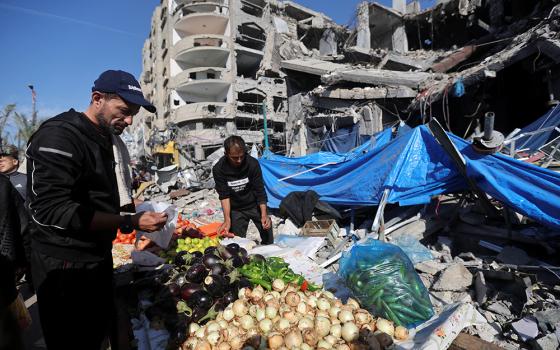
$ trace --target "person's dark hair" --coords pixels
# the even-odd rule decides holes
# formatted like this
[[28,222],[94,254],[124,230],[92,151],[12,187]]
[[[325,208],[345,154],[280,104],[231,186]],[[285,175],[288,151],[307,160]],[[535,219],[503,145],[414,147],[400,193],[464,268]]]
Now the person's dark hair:
[[[98,91],[99,93],[103,94],[103,97],[107,100],[109,100],[114,99],[119,97],[118,94],[114,93],[110,93]],[[90,102],[91,105],[93,103],[93,99],[91,99]]]
[[230,149],[234,146],[236,146],[240,148],[245,152],[246,150],[246,146],[245,142],[242,137],[235,135],[233,135],[225,139],[224,143],[224,147],[226,154],[229,153]]
[[8,156],[12,157],[17,160],[19,160],[19,151],[17,147],[13,145],[0,145],[0,156]]

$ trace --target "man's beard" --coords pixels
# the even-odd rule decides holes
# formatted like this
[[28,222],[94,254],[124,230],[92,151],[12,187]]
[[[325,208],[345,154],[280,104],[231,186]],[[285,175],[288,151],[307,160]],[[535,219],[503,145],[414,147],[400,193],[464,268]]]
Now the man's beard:
[[123,130],[119,130],[114,127],[111,123],[107,122],[107,121],[102,114],[96,115],[96,116],[100,129],[104,132],[112,134],[117,135],[117,136],[122,134]]

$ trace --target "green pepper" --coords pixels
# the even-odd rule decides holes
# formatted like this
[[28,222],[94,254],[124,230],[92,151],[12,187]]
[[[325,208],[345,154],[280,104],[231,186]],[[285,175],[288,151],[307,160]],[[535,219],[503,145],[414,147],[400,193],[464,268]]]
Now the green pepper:
[[252,284],[256,284],[260,285],[264,288],[270,291],[272,289],[272,285],[269,282],[259,278],[248,278],[248,279]]

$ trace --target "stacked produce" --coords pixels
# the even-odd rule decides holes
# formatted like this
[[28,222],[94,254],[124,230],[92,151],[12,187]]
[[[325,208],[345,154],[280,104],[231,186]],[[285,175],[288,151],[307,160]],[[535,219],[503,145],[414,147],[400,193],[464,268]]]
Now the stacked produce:
[[280,279],[287,283],[292,283],[297,285],[302,290],[307,290],[314,291],[319,289],[319,287],[305,280],[304,276],[295,273],[283,259],[279,257],[272,257],[268,258],[254,258],[250,263],[245,265],[239,269],[240,273],[249,279],[249,281],[255,285],[259,285],[268,290],[272,290],[272,282],[276,279]]
[[361,309],[357,301],[350,299],[344,304],[327,291],[301,291],[298,285],[286,283],[279,277],[272,282],[272,291],[268,292],[258,284],[254,289],[244,288],[239,290],[237,300],[218,313],[216,319],[201,327],[198,323],[191,323],[188,329],[189,338],[183,345],[182,349],[208,350],[212,349],[227,350],[268,348],[273,349],[337,349],[341,350],[360,349],[385,349],[393,343],[393,339],[403,340],[408,337],[408,330],[401,326],[394,327],[393,322],[383,319],[375,319],[368,311]]
[[202,253],[197,251],[190,253],[184,251],[177,253],[174,259],[175,268],[171,272],[167,287],[169,291],[177,300],[177,310],[187,316],[186,322],[203,322],[215,318],[218,312],[237,299],[238,290],[251,285],[247,279],[240,277],[236,269],[249,262],[246,250],[234,243],[225,246],[209,247]]
[[134,244],[136,240],[136,233],[135,229],[132,233],[128,234],[124,234],[119,230],[117,230],[117,234],[115,240],[111,243],[115,244],[119,243],[124,244]]
[[365,307],[376,314],[381,315],[393,321],[398,325],[409,327],[414,327],[433,317],[433,311],[427,290],[416,273],[410,261],[401,249],[393,245],[378,241],[373,241],[362,245],[354,246],[349,254],[341,259],[339,273],[360,303]]

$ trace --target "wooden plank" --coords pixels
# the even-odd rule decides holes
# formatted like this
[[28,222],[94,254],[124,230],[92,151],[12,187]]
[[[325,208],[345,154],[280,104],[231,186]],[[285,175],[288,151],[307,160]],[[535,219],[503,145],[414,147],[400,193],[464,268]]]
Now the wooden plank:
[[477,337],[470,335],[466,333],[460,333],[450,346],[448,349],[451,350],[504,350],[503,348]]

